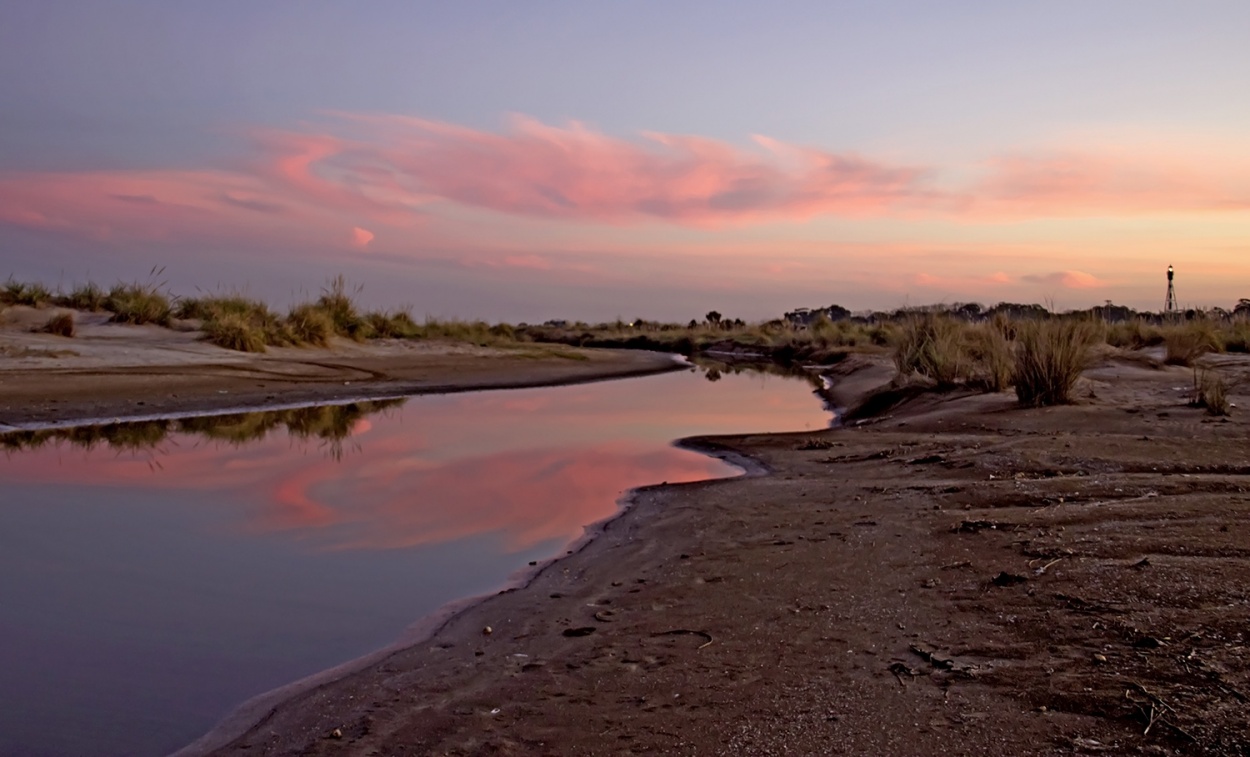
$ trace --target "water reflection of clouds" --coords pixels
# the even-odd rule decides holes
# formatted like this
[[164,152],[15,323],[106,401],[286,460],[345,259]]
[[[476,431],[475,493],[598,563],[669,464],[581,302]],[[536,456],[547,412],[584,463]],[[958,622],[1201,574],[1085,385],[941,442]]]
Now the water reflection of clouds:
[[[506,550],[520,551],[546,541],[576,538],[585,524],[610,516],[622,491],[643,484],[697,480],[730,474],[731,469],[719,461],[669,446],[670,440],[692,430],[708,433],[802,430],[821,418],[803,384],[774,379],[769,391],[760,391],[760,379],[732,375],[712,385],[680,375],[570,387],[419,398],[401,412],[365,415],[365,410],[307,412],[285,421],[287,433],[259,413],[237,418],[218,428],[202,420],[195,425],[207,438],[174,431],[161,437],[158,468],[141,452],[120,452],[100,447],[78,450],[57,445],[37,447],[0,460],[0,480],[220,493],[218,506],[241,533],[291,539],[319,550],[388,549],[444,543],[486,533],[498,534]],[[354,454],[327,459],[317,446],[327,440],[352,447]],[[257,440],[243,443],[250,432]]]

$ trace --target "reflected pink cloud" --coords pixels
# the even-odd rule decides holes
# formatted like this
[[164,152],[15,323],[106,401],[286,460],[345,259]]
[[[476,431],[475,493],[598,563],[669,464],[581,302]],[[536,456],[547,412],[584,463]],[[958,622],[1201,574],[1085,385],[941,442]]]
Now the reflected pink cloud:
[[87,487],[165,491],[169,503],[211,501],[213,513],[233,532],[294,540],[318,550],[386,549],[442,543],[490,534],[511,552],[579,536],[584,526],[614,514],[618,497],[628,488],[661,482],[693,481],[732,474],[732,469],[715,459],[668,445],[678,428],[707,434],[821,428],[828,420],[806,384],[772,377],[727,375],[713,385],[683,373],[631,381],[426,398],[410,414],[377,414],[355,420],[340,457],[329,458],[324,441],[297,439],[279,430],[241,446],[179,433],[161,440],[156,449],[140,453],[118,452],[102,445],[86,451],[64,442],[0,458],[0,478],[16,483],[50,483]]

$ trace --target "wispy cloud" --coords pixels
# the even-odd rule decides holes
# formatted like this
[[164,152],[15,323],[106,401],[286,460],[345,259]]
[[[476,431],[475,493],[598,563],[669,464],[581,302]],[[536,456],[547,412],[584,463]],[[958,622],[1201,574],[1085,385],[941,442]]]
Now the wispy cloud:
[[995,216],[1026,219],[1062,216],[1090,216],[1242,211],[1250,210],[1250,164],[1237,156],[1177,155],[1144,146],[1136,148],[1110,147],[1102,149],[1002,156],[988,161],[988,174],[971,188],[963,211],[974,217]]
[[1105,287],[1106,283],[1091,274],[1076,270],[1068,270],[1042,274],[1023,275],[1022,280],[1028,283],[1035,284],[1055,286],[1071,289],[1087,289]]

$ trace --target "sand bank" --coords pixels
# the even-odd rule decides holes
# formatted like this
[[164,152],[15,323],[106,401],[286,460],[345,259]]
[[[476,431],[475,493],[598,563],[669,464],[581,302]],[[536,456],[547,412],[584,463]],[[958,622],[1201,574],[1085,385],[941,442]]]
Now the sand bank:
[[134,419],[181,414],[456,391],[548,385],[637,375],[675,369],[677,362],[669,355],[621,350],[584,350],[556,345],[521,344],[498,347],[481,347],[458,343],[375,340],[361,344],[337,338],[330,348],[273,348],[261,355],[225,350],[202,341],[197,332],[107,323],[107,314],[79,314],[78,335],[70,339],[32,332],[14,308],[8,314],[8,326],[0,330],[0,430],[72,423],[86,419]]

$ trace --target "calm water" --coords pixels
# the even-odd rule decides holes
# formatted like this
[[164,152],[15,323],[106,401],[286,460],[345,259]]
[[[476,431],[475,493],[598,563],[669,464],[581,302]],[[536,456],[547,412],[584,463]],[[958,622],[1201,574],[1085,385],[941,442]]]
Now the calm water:
[[757,374],[725,375],[713,382],[694,372],[681,372],[638,379],[565,387],[420,397],[406,401],[0,436],[0,755],[153,755],[167,753],[193,740],[246,698],[385,646],[413,622],[451,600],[497,589],[528,562],[556,555],[588,525],[614,514],[622,491],[639,485],[735,475],[720,461],[670,446],[674,438],[695,434],[824,428],[831,419],[804,381]]

